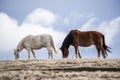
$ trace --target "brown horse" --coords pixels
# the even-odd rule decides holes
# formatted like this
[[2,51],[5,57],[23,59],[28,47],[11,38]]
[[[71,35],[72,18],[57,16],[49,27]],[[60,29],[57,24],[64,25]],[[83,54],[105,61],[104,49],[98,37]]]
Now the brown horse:
[[78,54],[80,59],[81,57],[78,47],[78,46],[89,47],[87,46],[95,45],[98,53],[98,59],[100,56],[100,50],[102,53],[102,55],[105,59],[107,55],[107,51],[110,52],[112,51],[108,50],[111,48],[109,47],[105,44],[105,38],[103,34],[99,32],[95,31],[88,31],[84,32],[77,30],[73,30],[71,31],[70,32],[66,37],[64,40],[62,45],[60,49],[62,50],[63,58],[67,58],[69,53],[68,49],[70,45],[73,45],[75,49],[76,57],[77,59]]

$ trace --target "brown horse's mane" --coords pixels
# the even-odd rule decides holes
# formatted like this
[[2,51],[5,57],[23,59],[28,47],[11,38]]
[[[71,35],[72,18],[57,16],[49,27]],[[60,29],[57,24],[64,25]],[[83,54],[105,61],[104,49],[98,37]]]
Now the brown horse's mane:
[[65,38],[60,49],[63,50],[65,48],[69,48],[69,47],[73,40],[73,35],[72,37],[71,30],[70,32]]

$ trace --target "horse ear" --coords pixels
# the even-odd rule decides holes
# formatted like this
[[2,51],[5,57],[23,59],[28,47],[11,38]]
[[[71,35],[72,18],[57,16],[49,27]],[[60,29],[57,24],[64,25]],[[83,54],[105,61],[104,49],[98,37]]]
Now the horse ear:
[[17,49],[17,53],[19,50],[20,49]]

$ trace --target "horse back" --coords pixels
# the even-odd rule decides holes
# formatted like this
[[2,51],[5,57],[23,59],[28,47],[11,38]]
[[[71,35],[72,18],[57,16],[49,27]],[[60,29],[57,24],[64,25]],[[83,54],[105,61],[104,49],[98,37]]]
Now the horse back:
[[95,31],[83,31],[85,32],[77,30],[72,30],[72,34],[74,38],[73,43],[73,44],[81,46],[85,46],[86,47],[96,43],[98,43],[98,41],[100,41],[102,37],[103,34],[99,32]]
[[33,35],[29,35],[24,38],[24,41],[23,46],[27,48],[28,47],[35,49],[39,49],[43,47],[46,47],[50,45],[52,38],[52,36],[47,34],[42,34],[40,35],[35,36]]

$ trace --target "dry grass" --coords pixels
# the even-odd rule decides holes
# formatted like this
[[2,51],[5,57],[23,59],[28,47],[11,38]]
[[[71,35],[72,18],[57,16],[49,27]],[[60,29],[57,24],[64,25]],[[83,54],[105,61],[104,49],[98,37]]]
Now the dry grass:
[[4,61],[0,61],[0,80],[120,80],[120,59],[62,59],[56,60],[52,59],[54,60],[15,60],[11,61],[11,60]]

